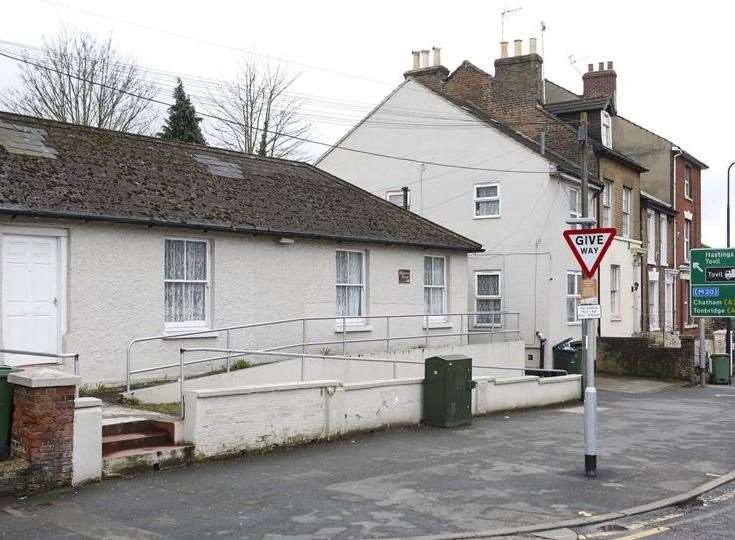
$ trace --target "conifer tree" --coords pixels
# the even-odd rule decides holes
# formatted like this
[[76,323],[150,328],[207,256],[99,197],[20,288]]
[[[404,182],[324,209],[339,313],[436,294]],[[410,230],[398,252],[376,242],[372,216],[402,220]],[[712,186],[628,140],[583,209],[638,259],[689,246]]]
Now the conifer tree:
[[161,139],[172,140],[200,144],[207,144],[199,126],[202,119],[197,117],[195,109],[185,91],[181,79],[179,79],[173,94],[175,101],[168,109],[169,115],[159,135]]

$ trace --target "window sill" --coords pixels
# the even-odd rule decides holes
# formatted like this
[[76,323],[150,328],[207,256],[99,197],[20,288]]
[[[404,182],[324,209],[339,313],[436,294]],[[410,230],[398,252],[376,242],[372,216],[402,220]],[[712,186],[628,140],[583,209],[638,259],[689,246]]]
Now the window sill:
[[620,322],[622,321],[622,317],[619,315],[612,315],[610,319],[611,322]]
[[[208,339],[220,337],[218,332],[205,332],[203,331],[208,329],[196,328],[187,329],[164,330],[165,340],[180,339]],[[185,335],[189,332],[203,332],[201,334]]]
[[492,215],[488,216],[474,216],[475,221],[476,220],[489,219],[498,219],[502,216],[500,215]]
[[341,333],[364,332],[370,332],[373,330],[372,326],[364,324],[357,324],[351,325],[347,324],[344,330],[342,325],[335,326],[335,333]]
[[[428,325],[428,329],[446,329],[453,328],[453,324],[447,321],[437,321],[433,322],[429,321]],[[427,328],[426,322],[422,322],[422,330]]]
[[581,321],[575,321],[573,322],[567,321],[567,325],[570,326],[581,326]]

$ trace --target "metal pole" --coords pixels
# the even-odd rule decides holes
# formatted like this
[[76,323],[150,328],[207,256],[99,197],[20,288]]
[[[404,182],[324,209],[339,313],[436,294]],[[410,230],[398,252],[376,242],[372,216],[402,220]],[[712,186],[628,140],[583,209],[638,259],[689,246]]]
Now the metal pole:
[[[230,331],[231,330],[227,329],[226,334],[226,347],[229,351],[231,348],[230,335]],[[226,359],[226,370],[229,374],[230,370],[230,358],[229,353]]]
[[[726,217],[726,244],[728,248],[731,246],[730,239],[730,194],[730,173],[733,166],[735,166],[735,162],[733,162],[728,166],[727,173],[727,191],[726,210],[727,208]],[[728,317],[726,320],[726,340],[725,338],[726,351],[730,360],[730,375],[732,375],[732,319]]]
[[[596,477],[597,459],[597,395],[594,378],[595,372],[596,346],[596,322],[592,319],[584,319],[582,323],[583,354],[585,377],[584,406],[585,426],[584,432],[585,438],[585,474],[589,477]],[[582,217],[586,219],[589,215],[588,200],[589,187],[588,180],[588,159],[589,145],[587,116],[586,112],[582,112],[580,119],[580,131],[579,136],[581,144],[581,195]],[[590,226],[584,225],[585,229]]]
[[705,330],[704,318],[698,318],[699,344],[699,356],[700,378],[700,386],[706,386],[706,353]]
[[179,380],[180,406],[182,418],[184,417],[184,359],[185,351],[182,347],[180,351]]
[[126,378],[126,389],[129,394],[131,390],[131,349],[132,343],[130,343],[127,348],[126,353],[126,371],[127,369]]
[[301,381],[305,381],[305,369],[306,347],[306,318],[302,318],[302,345],[301,350],[302,348],[301,363]]
[[386,315],[386,352],[390,351],[389,341],[390,343],[390,317]]
[[429,339],[429,320],[428,315],[425,315],[425,348],[428,349]]
[[344,356],[346,353],[346,317],[342,317],[342,333],[343,337],[342,348],[342,355]]

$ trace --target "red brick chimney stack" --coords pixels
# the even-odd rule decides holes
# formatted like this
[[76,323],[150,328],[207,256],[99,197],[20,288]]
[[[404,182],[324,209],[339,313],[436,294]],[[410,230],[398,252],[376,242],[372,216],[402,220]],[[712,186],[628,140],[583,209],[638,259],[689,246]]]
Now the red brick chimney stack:
[[587,72],[583,76],[583,93],[584,97],[611,97],[613,109],[616,107],[616,81],[617,75],[613,68],[613,61],[608,61],[606,67],[604,62],[599,62],[597,71],[594,71],[594,65],[589,63]]
[[532,38],[529,42],[529,49],[528,54],[523,54],[522,45],[522,40],[514,40],[513,56],[507,57],[507,42],[501,43],[501,56],[494,61],[495,73],[492,86],[492,103],[500,109],[507,107],[513,108],[539,102],[543,100],[542,69],[543,60],[540,55],[536,53],[536,40]]

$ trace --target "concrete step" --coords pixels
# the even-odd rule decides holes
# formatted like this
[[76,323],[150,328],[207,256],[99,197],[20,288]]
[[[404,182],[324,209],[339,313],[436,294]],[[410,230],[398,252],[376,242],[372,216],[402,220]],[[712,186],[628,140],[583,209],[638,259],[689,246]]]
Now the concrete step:
[[191,464],[193,460],[194,449],[193,445],[164,445],[157,446],[125,449],[112,452],[103,458],[103,477],[111,477],[148,470],[157,470]]
[[103,458],[114,452],[124,450],[172,445],[173,441],[168,433],[164,431],[147,429],[146,431],[139,431],[120,433],[108,435],[103,435],[102,442],[102,448]]

